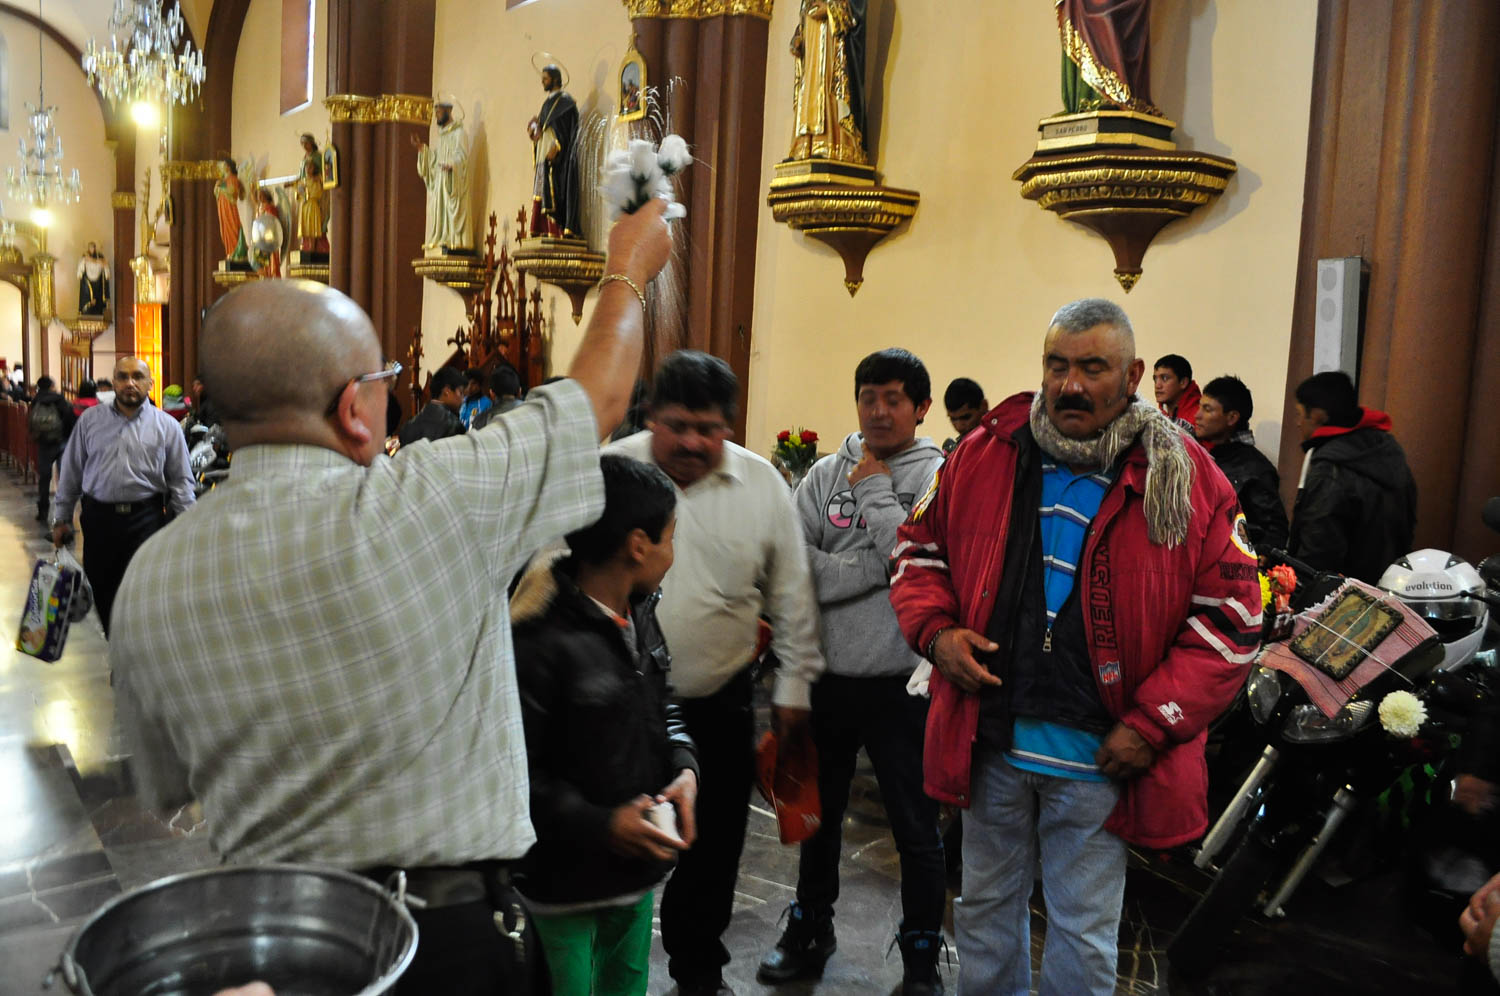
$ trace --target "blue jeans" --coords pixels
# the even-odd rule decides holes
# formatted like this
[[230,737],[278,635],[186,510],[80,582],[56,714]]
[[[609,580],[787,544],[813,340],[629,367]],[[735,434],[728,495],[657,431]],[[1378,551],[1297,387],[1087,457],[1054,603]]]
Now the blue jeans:
[[1047,922],[1039,996],[1110,996],[1115,992],[1119,930],[1126,866],[1126,844],[1102,827],[1119,797],[1115,783],[1094,783],[1021,771],[1008,764],[1002,752],[977,748],[973,760],[971,808],[963,813],[963,895],[955,901],[955,930],[960,959],[959,996],[1026,996],[1031,988],[1030,900],[1039,844]]

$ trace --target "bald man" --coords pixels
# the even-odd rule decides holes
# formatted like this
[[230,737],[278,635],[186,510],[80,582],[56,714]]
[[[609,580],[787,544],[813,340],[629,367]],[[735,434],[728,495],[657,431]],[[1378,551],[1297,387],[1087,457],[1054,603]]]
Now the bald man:
[[[308,281],[262,281],[234,290],[208,311],[201,335],[201,371],[235,452],[233,474],[194,514],[142,549],[127,578],[111,660],[138,787],[146,804],[161,808],[195,796],[202,802],[214,848],[230,862],[303,861],[343,867],[383,880],[398,867],[427,906],[416,912],[421,944],[399,992],[452,994],[507,992],[511,941],[496,930],[494,911],[511,912],[497,868],[522,856],[536,839],[528,815],[529,784],[508,617],[507,582],[529,553],[596,519],[604,502],[596,441],[623,418],[642,350],[642,306],[636,294],[664,264],[670,245],[659,202],[621,220],[611,233],[606,283],[568,379],[534,392],[532,402],[480,432],[406,447],[395,462],[383,454],[387,383],[400,367],[382,365],[380,344],[366,314],[342,293]],[[196,582],[191,612],[173,590],[182,565],[211,558],[223,566]],[[392,565],[411,567],[420,583],[392,583]],[[297,377],[278,376],[289,356],[297,359]]]
[[127,566],[141,545],[166,524],[168,511],[180,515],[196,500],[185,438],[177,421],[149,403],[149,393],[153,382],[149,366],[136,356],[118,359],[113,374],[113,401],[84,410],[62,455],[52,519],[54,544],[61,547],[72,539],[75,504],[82,500],[80,519],[84,535],[83,564],[106,635],[110,635],[112,609]]

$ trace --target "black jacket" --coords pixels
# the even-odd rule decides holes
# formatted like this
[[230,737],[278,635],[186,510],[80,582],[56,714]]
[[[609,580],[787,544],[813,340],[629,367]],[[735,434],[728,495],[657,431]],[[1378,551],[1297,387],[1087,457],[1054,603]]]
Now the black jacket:
[[61,394],[55,391],[49,390],[37,394],[31,403],[33,409],[45,406],[54,410],[60,422],[61,437],[53,439],[37,439],[38,445],[60,448],[65,444],[77,420],[70,402]]
[[623,630],[575,586],[566,560],[555,564],[540,556],[523,578],[512,604],[515,651],[530,771],[531,815],[538,839],[517,870],[519,886],[525,896],[546,903],[570,903],[618,897],[650,888],[668,873],[672,864],[621,856],[607,846],[611,810],[641,794],[656,795],[686,767],[697,773],[696,749],[669,694],[670,656],[654,614],[659,593],[640,600],[632,611],[637,647],[627,647]]
[[1275,467],[1251,442],[1229,440],[1213,446],[1210,452],[1236,493],[1245,517],[1251,543],[1258,551],[1268,548],[1285,549],[1288,538],[1288,521],[1280,495],[1279,476]]
[[1384,428],[1358,427],[1348,432],[1303,443],[1311,456],[1295,503],[1290,531],[1289,552],[1318,569],[1340,573],[1374,585],[1389,564],[1411,551],[1416,515],[1417,490],[1400,445]]
[[464,433],[464,427],[458,416],[445,406],[435,401],[431,401],[401,429],[399,435],[400,445],[405,446],[422,439],[433,441]]

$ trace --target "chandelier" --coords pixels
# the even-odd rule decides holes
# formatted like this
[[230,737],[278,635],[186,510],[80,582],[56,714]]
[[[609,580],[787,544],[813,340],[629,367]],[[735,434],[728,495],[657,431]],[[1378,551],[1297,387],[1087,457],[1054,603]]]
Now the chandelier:
[[107,49],[89,40],[82,58],[82,66],[89,80],[112,105],[123,101],[166,107],[175,104],[186,104],[196,98],[205,74],[202,56],[188,39],[180,54],[177,50],[185,31],[179,7],[175,3],[169,12],[164,12],[160,0],[116,0],[107,25],[110,35]]
[[44,90],[42,32],[38,29],[39,72],[38,102],[34,105],[27,101],[29,142],[25,133],[19,142],[20,168],[11,167],[6,171],[9,199],[30,204],[33,209],[33,220],[41,227],[47,227],[51,220],[49,205],[78,202],[81,186],[78,169],[74,168],[65,177],[61,163],[63,153],[62,144],[53,123],[54,107],[46,105]]

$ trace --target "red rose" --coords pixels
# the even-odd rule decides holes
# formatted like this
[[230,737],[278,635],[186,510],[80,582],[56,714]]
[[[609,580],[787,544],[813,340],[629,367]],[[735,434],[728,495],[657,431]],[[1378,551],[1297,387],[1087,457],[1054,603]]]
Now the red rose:
[[799,435],[802,443],[806,445],[815,444],[818,440],[818,435],[815,431],[809,430],[802,430]]
[[784,430],[777,434],[777,438],[778,442],[785,442],[789,440],[791,434],[789,430]]

